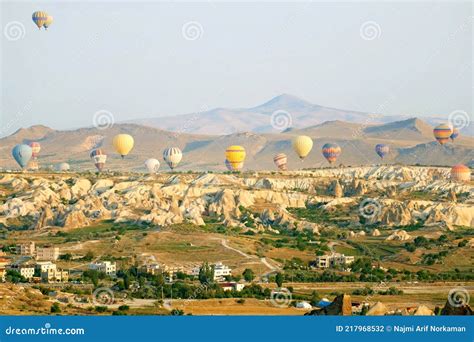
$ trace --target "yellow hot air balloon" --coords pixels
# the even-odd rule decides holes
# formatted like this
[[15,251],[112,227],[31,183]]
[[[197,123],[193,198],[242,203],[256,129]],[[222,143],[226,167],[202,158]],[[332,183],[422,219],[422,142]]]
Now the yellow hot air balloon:
[[232,169],[233,170],[238,170],[242,168],[246,155],[245,149],[241,146],[236,145],[232,145],[227,148],[225,154],[226,158]]
[[303,160],[310,152],[313,146],[313,142],[311,138],[307,136],[301,135],[302,136],[298,136],[293,139],[292,144],[293,148],[299,157],[299,158]]
[[48,15],[43,25],[44,28],[47,29],[48,29],[48,28],[53,22],[53,17],[50,15]]
[[37,11],[32,14],[32,19],[38,28],[41,29],[46,21],[47,21],[48,15],[46,12],[42,11]]
[[122,159],[131,151],[134,145],[134,140],[132,136],[127,134],[117,134],[113,139],[113,145],[117,153],[121,155]]

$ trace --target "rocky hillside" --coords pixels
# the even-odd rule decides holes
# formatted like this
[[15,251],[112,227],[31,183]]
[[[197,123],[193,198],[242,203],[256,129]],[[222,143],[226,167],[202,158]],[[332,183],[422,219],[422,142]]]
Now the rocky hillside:
[[[276,233],[279,228],[290,229],[309,229],[316,233],[334,226],[347,227],[348,234],[378,234],[371,229],[367,230],[364,226],[376,224],[380,229],[420,225],[442,229],[455,230],[459,227],[474,227],[474,183],[456,183],[449,180],[449,169],[443,168],[382,166],[374,167],[340,168],[293,172],[232,175],[205,173],[146,176],[135,174],[126,175],[62,174],[45,174],[41,175],[5,173],[0,177],[0,221],[5,228],[41,229],[52,226],[72,228],[86,226],[100,220],[112,220],[116,222],[127,222],[160,227],[186,222],[196,225],[204,225],[206,220],[216,220],[228,227],[239,227],[245,230],[259,231],[268,230]],[[405,240],[411,238],[403,231],[399,231],[388,239]],[[322,220],[307,219],[296,211],[302,209]],[[324,220],[326,216],[334,217],[334,221]],[[334,216],[335,212],[345,218]]]

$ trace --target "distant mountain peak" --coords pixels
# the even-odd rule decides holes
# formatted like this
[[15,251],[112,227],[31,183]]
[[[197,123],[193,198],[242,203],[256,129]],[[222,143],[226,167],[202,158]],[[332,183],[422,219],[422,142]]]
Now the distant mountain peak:
[[266,112],[270,111],[281,110],[285,110],[289,111],[294,110],[301,110],[315,107],[315,105],[305,100],[293,95],[289,94],[283,93],[256,107],[251,108],[251,110],[257,110]]

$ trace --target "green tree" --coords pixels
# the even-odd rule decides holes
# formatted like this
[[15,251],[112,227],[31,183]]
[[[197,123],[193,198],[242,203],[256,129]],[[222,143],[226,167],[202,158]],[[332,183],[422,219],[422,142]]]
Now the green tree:
[[253,270],[246,268],[242,274],[245,280],[245,281],[250,282],[254,281],[255,275],[253,271]]
[[282,287],[284,279],[283,274],[279,272],[278,272],[275,277],[275,281],[278,287]]
[[204,262],[201,267],[199,271],[199,275],[198,278],[202,285],[203,284],[208,284],[213,282],[214,280],[214,267],[210,266],[207,262]]
[[53,303],[50,309],[50,312],[53,313],[60,313],[61,311],[61,309],[58,303],[54,302],[56,303]]

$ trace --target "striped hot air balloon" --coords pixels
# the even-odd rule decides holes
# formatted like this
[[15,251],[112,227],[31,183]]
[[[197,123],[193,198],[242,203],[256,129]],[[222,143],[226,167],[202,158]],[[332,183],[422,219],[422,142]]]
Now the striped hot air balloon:
[[46,12],[42,11],[37,11],[32,14],[32,19],[38,28],[41,29],[47,21],[48,19],[48,15]]
[[376,152],[382,159],[389,153],[390,149],[388,145],[384,144],[378,144],[375,146],[375,150]]
[[450,138],[454,143],[454,139],[456,139],[459,135],[459,130],[457,128],[453,128],[452,134],[451,134]]
[[101,172],[103,169],[105,165],[107,159],[107,155],[105,153],[102,149],[95,149],[91,151],[90,156],[93,160],[94,164],[99,172]]
[[41,149],[40,143],[36,142],[32,142],[28,145],[31,147],[32,151],[32,156],[35,160],[37,158]]
[[462,182],[467,182],[471,180],[471,169],[466,166],[462,164],[458,164],[458,165],[453,166],[451,170],[451,179],[455,181]]
[[278,153],[278,154],[274,156],[273,160],[278,169],[282,171],[286,171],[287,169],[287,155],[284,153]]
[[113,145],[117,153],[121,154],[122,160],[131,151],[134,145],[134,140],[132,136],[128,134],[117,134],[113,139]]
[[244,161],[246,157],[246,152],[244,147],[237,145],[232,145],[227,148],[225,152],[226,159],[230,164],[233,171],[238,171],[242,169],[244,164]]
[[438,142],[442,145],[446,143],[449,139],[453,131],[451,126],[447,124],[441,124],[437,126],[436,126],[433,131],[434,136]]
[[292,141],[292,145],[294,150],[297,154],[302,161],[310,152],[313,146],[313,142],[311,138],[307,136],[302,135],[295,137]]
[[332,143],[326,143],[322,148],[322,153],[323,155],[328,161],[331,164],[336,161],[339,156],[341,153],[341,149],[338,144]]
[[182,151],[177,147],[172,147],[165,149],[163,153],[163,158],[170,168],[172,171],[179,164],[182,159]]

